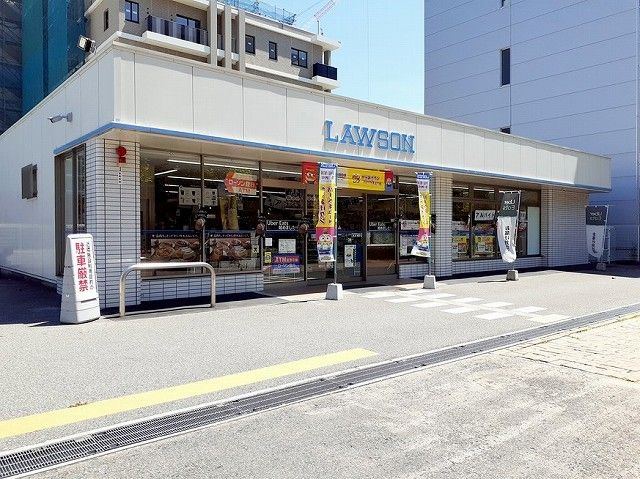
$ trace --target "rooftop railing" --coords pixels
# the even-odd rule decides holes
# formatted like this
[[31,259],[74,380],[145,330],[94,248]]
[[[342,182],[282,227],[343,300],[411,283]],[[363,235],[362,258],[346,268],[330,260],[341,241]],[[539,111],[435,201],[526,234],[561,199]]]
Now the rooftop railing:
[[150,15],[147,18],[147,30],[153,32],[184,40],[202,45],[208,46],[209,44],[208,34],[207,30],[191,27],[172,21]]
[[295,22],[296,18],[295,14],[286,10],[271,5],[262,1],[246,0],[220,0],[224,3],[264,17],[269,18],[278,22],[291,25]]

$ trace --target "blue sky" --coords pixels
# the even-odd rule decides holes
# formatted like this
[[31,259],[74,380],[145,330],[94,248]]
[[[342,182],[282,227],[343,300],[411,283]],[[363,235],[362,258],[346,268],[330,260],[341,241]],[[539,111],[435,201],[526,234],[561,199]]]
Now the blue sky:
[[[379,0],[342,0],[321,20],[321,28],[326,36],[341,41],[341,48],[333,53],[332,62],[338,69],[338,75],[341,86],[334,93],[417,112],[423,112],[424,16],[424,0],[402,0],[394,2]],[[267,0],[271,4],[295,13],[301,12],[314,4],[317,0]],[[318,5],[302,16],[299,26],[303,26],[327,0],[322,0]],[[315,33],[317,27],[314,20],[306,26]]]

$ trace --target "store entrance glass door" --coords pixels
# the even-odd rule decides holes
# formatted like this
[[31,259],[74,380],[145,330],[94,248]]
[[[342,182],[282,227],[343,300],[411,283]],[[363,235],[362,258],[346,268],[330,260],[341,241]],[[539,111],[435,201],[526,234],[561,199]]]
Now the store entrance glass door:
[[295,282],[305,280],[305,257],[306,239],[299,234],[299,228],[304,215],[305,190],[272,186],[275,182],[264,181],[263,190],[263,209],[266,219],[266,230],[264,238],[263,255],[263,264],[264,280],[266,284]]
[[[337,190],[337,219],[338,223],[337,242],[337,265],[338,283],[345,283],[362,281],[364,277],[364,238],[365,202],[364,194],[352,193],[345,190]],[[313,233],[308,243],[307,253],[308,257],[308,279],[326,282],[332,282],[334,278],[334,263],[318,263],[317,258],[317,244]],[[310,202],[311,194],[308,198]]]
[[366,242],[367,246],[366,257],[367,276],[388,275],[396,274],[397,269],[396,232],[396,197],[392,195],[378,195],[368,194],[367,199],[367,221]]

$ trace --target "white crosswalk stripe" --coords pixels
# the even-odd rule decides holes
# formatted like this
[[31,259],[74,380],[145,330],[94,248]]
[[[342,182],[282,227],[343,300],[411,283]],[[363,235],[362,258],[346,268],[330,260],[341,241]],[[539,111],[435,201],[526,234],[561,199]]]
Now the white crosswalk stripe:
[[470,297],[466,297],[464,298],[456,299],[455,301],[459,303],[470,303],[482,301],[484,300],[481,298]]
[[397,293],[392,291],[383,291],[379,292],[367,293],[362,296],[368,299],[379,299],[384,298],[393,297],[397,295]]
[[448,309],[441,310],[446,313],[456,314],[460,314],[472,312],[478,310],[478,308],[471,306],[465,306],[461,307]]
[[509,309],[515,305],[509,302],[501,301],[483,302],[487,299],[472,297],[459,297],[451,293],[444,293],[421,288],[409,289],[400,289],[362,293],[361,297],[369,299],[379,299],[392,304],[403,304],[422,309],[434,309],[439,308],[440,312],[454,315],[473,314],[474,318],[485,320],[495,320],[519,317],[530,321],[544,324],[560,321],[569,317],[558,314],[538,314],[547,308],[535,306],[526,306]]
[[455,296],[454,294],[446,293],[436,293],[438,294],[433,294],[429,296],[429,299],[439,299],[450,298]]
[[536,316],[529,317],[526,319],[539,323],[546,324],[560,321],[564,320],[569,319],[569,316],[562,315],[558,314],[548,314],[550,315]]
[[475,316],[476,318],[490,320],[501,319],[513,316],[513,313],[507,311],[501,312],[497,311],[499,312],[493,312],[479,315]]
[[513,305],[513,303],[505,302],[493,302],[489,303],[486,303],[481,305],[482,307],[493,308],[502,308],[504,307]]
[[431,308],[449,306],[447,305],[449,304],[440,302],[434,301],[431,302],[415,304],[411,304],[411,306],[424,309]]
[[547,308],[532,306],[528,306],[530,307],[524,307],[513,310],[514,313],[522,313],[526,314],[535,313],[545,310]]

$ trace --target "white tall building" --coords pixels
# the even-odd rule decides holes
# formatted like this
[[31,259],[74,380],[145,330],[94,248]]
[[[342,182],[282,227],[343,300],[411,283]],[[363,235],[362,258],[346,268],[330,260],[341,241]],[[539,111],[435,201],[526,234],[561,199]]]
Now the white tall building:
[[638,146],[638,2],[633,0],[425,0],[425,113],[554,143],[612,157],[612,193],[591,195],[591,203],[611,205],[609,222],[612,226],[612,257],[619,260],[638,260],[640,236],[639,231]]

